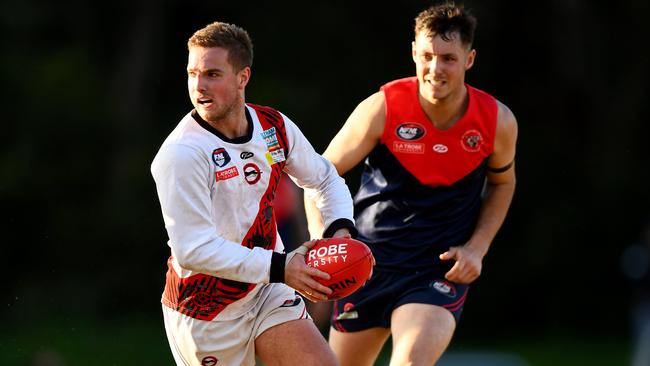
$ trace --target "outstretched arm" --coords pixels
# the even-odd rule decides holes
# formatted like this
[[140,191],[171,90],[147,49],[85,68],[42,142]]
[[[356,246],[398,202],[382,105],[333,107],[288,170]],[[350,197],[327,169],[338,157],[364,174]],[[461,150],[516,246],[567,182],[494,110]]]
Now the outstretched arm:
[[[330,143],[323,156],[333,163],[339,175],[343,175],[363,160],[378,143],[382,135],[385,122],[385,100],[383,92],[377,92],[360,103],[348,118],[345,124]],[[324,227],[319,208],[312,198],[305,191],[305,209],[311,238],[322,238]]]
[[487,189],[483,202],[476,227],[469,241],[464,245],[451,248],[439,256],[443,260],[456,260],[455,266],[445,275],[448,280],[459,283],[471,283],[480,275],[482,268],[482,261],[505,218],[514,194],[516,180],[514,163],[517,135],[517,123],[514,115],[505,105],[498,103],[499,108],[494,151],[488,162]]

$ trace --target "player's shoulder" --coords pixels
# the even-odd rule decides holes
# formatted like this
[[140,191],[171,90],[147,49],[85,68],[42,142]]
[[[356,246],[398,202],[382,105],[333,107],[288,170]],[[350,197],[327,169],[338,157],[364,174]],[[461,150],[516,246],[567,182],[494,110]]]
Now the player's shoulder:
[[497,119],[497,126],[504,128],[511,128],[516,127],[517,123],[515,115],[512,111],[507,105],[500,101],[496,100],[498,110]]
[[378,138],[382,135],[386,119],[386,99],[384,94],[381,90],[372,94],[362,101],[353,112],[349,119],[351,121],[354,128],[359,131],[366,131],[361,135],[371,136]]
[[[260,123],[262,129],[267,129],[268,126],[290,129],[299,129],[296,124],[288,115],[276,108],[264,105],[261,105],[247,102],[246,107],[251,116],[255,116],[253,119],[254,123]],[[267,123],[262,123],[264,121]]]
[[152,170],[162,169],[166,169],[171,166],[186,166],[188,165],[204,159],[204,154],[201,149],[196,146],[177,141],[168,142],[168,141],[162,145],[155,156],[152,163]]
[[374,115],[378,114],[383,116],[385,111],[386,105],[386,99],[385,95],[383,91],[378,91],[367,97],[367,98],[360,102],[357,108],[360,112],[363,112],[369,114]]
[[185,115],[177,124],[164,141],[163,145],[173,143],[184,140],[191,140],[194,134],[200,127],[192,115],[192,112]]
[[177,125],[164,141],[155,156],[152,166],[166,166],[170,164],[180,163],[180,164],[195,160],[203,155],[203,149],[202,142],[205,134],[194,120],[189,112]]
[[514,114],[510,109],[510,108],[503,103],[497,100],[498,113],[497,118],[495,146],[514,146],[516,142],[518,133],[518,128],[517,121]]
[[471,94],[490,103],[495,103],[497,110],[497,126],[507,127],[508,126],[516,125],[516,119],[513,113],[509,107],[491,94],[483,90],[473,86],[466,84],[467,87]]

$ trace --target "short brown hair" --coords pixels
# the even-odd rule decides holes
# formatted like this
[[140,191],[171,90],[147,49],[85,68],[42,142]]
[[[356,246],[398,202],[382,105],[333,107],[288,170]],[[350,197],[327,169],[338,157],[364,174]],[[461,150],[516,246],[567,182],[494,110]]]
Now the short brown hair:
[[192,47],[201,47],[205,48],[218,47],[228,50],[228,60],[235,70],[239,71],[246,67],[251,67],[253,59],[253,44],[246,30],[236,25],[220,22],[214,22],[195,32],[188,40],[188,49]]
[[453,2],[447,2],[443,4],[433,6],[421,12],[415,19],[415,37],[422,32],[430,33],[433,36],[440,35],[443,40],[448,41],[452,39],[454,33],[457,32],[460,36],[462,44],[470,47],[473,43],[477,20],[472,14],[461,5],[457,5]]

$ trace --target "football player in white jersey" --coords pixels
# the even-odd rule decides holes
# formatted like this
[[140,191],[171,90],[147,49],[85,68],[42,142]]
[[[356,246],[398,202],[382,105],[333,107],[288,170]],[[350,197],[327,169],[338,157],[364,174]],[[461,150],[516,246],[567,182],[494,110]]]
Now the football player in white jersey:
[[350,192],[330,162],[317,154],[295,124],[283,114],[271,108],[245,103],[245,88],[251,77],[252,43],[246,31],[235,25],[215,22],[196,32],[188,41],[188,90],[194,109],[184,117],[162,145],[153,161],[151,169],[156,185],[171,250],[167,280],[162,302],[166,331],[174,359],[178,365],[254,365],[256,357],[267,365],[336,365],[336,359],[306,311],[304,300],[295,291],[312,301],[324,301],[331,290],[317,282],[314,277],[328,278],[327,274],[304,264],[304,255],[314,242],[307,242],[287,255],[278,233],[272,204],[280,178],[284,172],[317,202],[325,223],[324,237],[349,237],[355,233]]

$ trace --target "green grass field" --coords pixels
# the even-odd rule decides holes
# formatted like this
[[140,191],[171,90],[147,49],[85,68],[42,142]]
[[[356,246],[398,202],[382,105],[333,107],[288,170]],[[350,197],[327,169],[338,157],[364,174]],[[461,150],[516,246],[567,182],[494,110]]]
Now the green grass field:
[[[53,322],[37,328],[30,326],[1,326],[0,331],[0,365],[9,366],[107,366],[150,365],[173,365],[161,321],[139,319],[132,321],[122,320],[108,324],[68,321]],[[461,365],[469,359],[486,360],[478,364],[484,365],[490,360],[494,360],[488,365],[547,366],[575,366],[579,365],[602,366],[630,365],[631,346],[629,340],[613,338],[588,338],[584,335],[564,335],[560,336],[546,335],[542,337],[521,336],[514,339],[501,339],[497,337],[488,340],[474,341],[456,340],[448,351],[448,357],[440,362],[445,365]],[[388,346],[382,353],[376,365],[386,365],[390,351]],[[505,361],[513,359],[521,363],[509,363]]]

